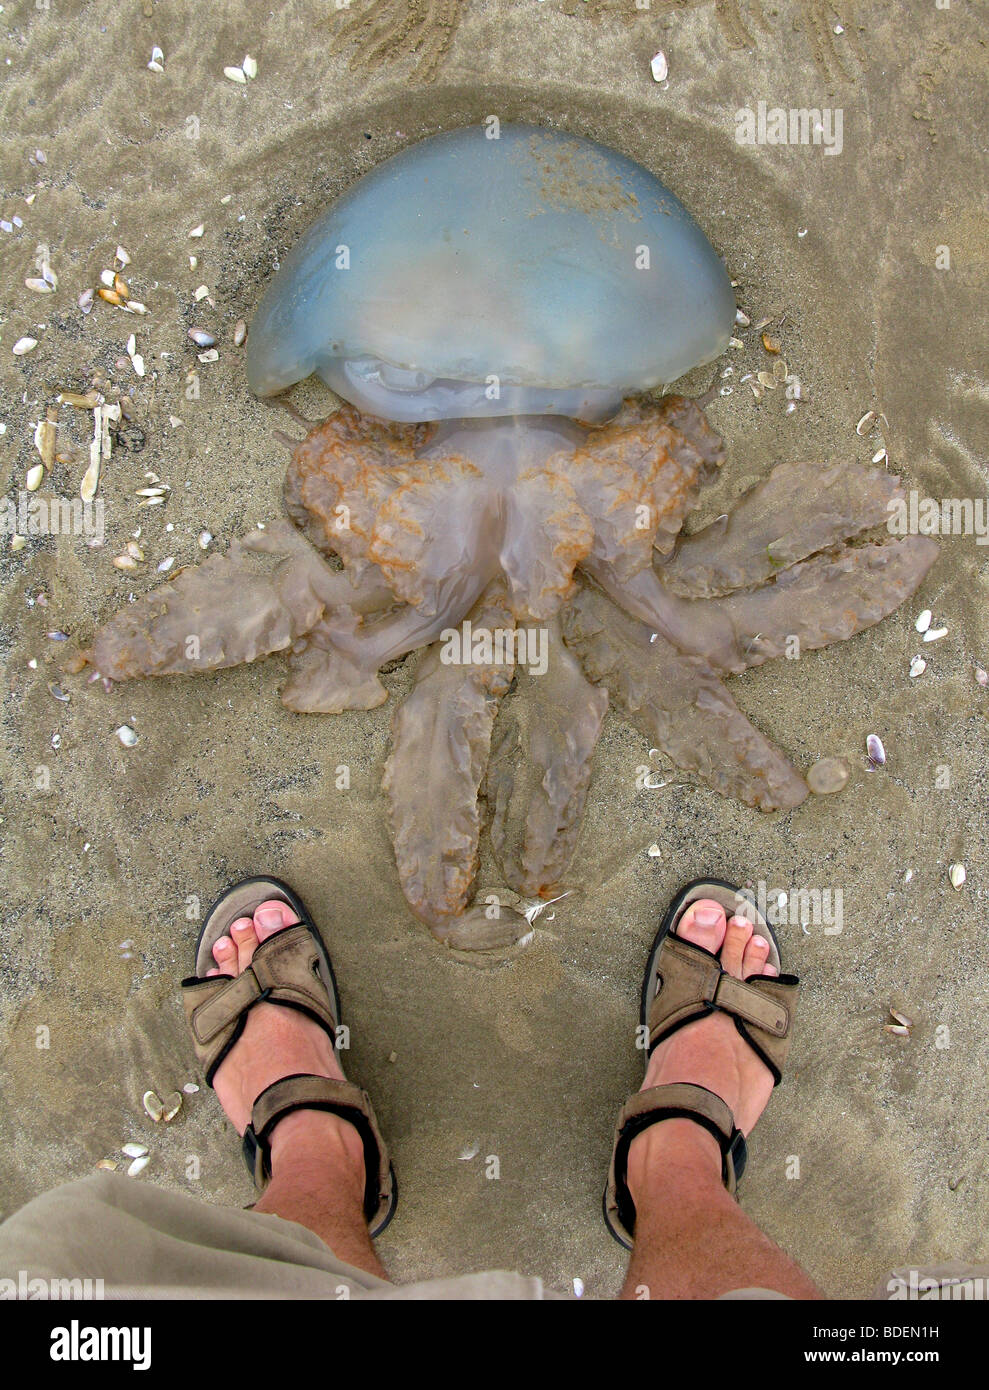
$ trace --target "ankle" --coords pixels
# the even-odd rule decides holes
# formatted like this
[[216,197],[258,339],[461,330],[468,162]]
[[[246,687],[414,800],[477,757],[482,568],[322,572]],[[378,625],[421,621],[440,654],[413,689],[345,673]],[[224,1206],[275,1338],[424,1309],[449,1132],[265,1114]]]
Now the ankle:
[[340,1116],[330,1112],[306,1109],[292,1112],[277,1123],[270,1137],[270,1161],[273,1179],[280,1179],[288,1172],[304,1169],[310,1173],[331,1172],[339,1179],[340,1175],[359,1177],[362,1192],[364,1180],[364,1154],[363,1141],[354,1126]]
[[714,1189],[723,1192],[721,1149],[713,1135],[700,1124],[686,1118],[673,1117],[654,1123],[633,1140],[628,1153],[627,1182],[630,1193],[637,1207],[661,1192],[667,1201],[672,1188],[685,1195],[693,1190],[708,1202]]

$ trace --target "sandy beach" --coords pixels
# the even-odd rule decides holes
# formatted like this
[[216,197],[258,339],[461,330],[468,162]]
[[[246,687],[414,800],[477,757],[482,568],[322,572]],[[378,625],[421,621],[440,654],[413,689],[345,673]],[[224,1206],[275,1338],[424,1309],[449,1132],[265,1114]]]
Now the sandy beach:
[[[716,368],[723,393],[707,410],[730,452],[696,519],[708,521],[782,459],[871,459],[885,443],[889,465],[919,497],[986,500],[986,406],[985,39],[969,6],[886,6],[878,0],[652,1],[651,6],[488,0],[332,5],[290,0],[272,13],[245,4],[96,6],[61,0],[49,10],[14,4],[3,13],[0,174],[0,496],[16,502],[38,457],[38,422],[52,421],[55,447],[37,496],[78,498],[93,435],[94,411],[57,401],[94,385],[128,411],[99,477],[105,544],[79,536],[0,537],[4,670],[0,845],[5,912],[0,939],[0,1216],[140,1141],[152,1158],[138,1178],[239,1207],[252,1199],[234,1132],[193,1064],[178,997],[204,908],[232,879],[268,870],[293,883],[326,929],[353,1038],[345,1067],[371,1094],[392,1150],[403,1199],[380,1253],[397,1281],[485,1268],[521,1268],[557,1290],[610,1298],[621,1284],[624,1258],[601,1224],[600,1204],[616,1108],[641,1077],[633,1036],[642,970],[658,916],[679,884],[705,873],[775,889],[840,892],[842,923],[783,923],[784,957],[805,984],[789,1071],[753,1137],[741,1203],[832,1297],[868,1296],[895,1265],[986,1258],[986,775],[987,553],[976,534],[949,534],[920,593],[877,628],[793,662],[777,661],[730,681],[738,705],[801,768],[836,755],[853,769],[843,792],[769,817],[676,779],[656,791],[635,786],[647,743],[613,711],[599,743],[570,895],[538,918],[532,943],[512,955],[469,959],[444,950],[407,911],[394,869],[380,784],[394,705],[327,717],[295,715],[279,704],[282,662],[104,688],[61,665],[112,612],[204,553],[280,514],[289,420],[249,394],[234,325],[249,320],[280,259],[318,212],[364,172],[421,137],[497,115],[596,138],[640,162],[671,186],[725,258],[749,324]],[[804,390],[791,413],[779,389],[757,401],[741,377],[765,367],[761,321],[771,323]],[[828,111],[831,143],[768,142],[773,108]],[[146,314],[78,298],[115,270]],[[142,1093],[182,1091],[181,1114],[156,1127],[142,1109]],[[335,399],[314,380],[292,390],[293,405],[317,420]],[[382,677],[394,698],[410,689],[414,656]],[[913,624],[925,607],[948,634],[925,645]],[[889,761],[875,772],[864,757],[867,734],[881,735]],[[190,327],[215,336],[217,360],[200,361]],[[891,1004],[913,1020],[907,1037],[885,1031]],[[499,887],[486,838],[478,887]],[[868,410],[885,415],[887,437],[855,425]],[[258,69],[241,83],[223,74],[248,54]],[[113,566],[140,527],[136,568]],[[138,490],[168,484],[163,505],[142,506]],[[26,287],[48,266],[58,284],[50,293]],[[711,384],[710,366],[680,384],[694,394]],[[655,82],[649,60],[662,49],[669,76]]]

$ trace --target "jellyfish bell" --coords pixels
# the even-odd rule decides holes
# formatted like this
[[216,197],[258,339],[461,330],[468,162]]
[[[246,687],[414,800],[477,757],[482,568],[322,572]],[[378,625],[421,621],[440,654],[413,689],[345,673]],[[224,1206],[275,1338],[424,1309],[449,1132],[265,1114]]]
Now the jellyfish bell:
[[735,315],[734,295],[723,264],[690,213],[654,175],[623,155],[582,137],[526,125],[502,125],[496,140],[483,125],[463,128],[416,143],[361,178],[312,225],[285,259],[257,309],[248,343],[247,378],[256,395],[273,395],[314,373],[360,411],[396,422],[549,415],[592,421],[609,418],[626,396],[669,383],[725,351]]

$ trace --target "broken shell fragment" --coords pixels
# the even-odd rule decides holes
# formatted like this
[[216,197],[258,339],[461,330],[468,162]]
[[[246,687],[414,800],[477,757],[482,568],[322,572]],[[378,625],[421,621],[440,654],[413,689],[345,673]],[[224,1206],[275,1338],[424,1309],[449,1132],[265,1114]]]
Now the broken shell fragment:
[[138,740],[138,736],[131,726],[124,724],[115,729],[115,731],[121,744],[126,747],[131,747],[135,746]]
[[123,554],[113,557],[112,564],[117,568],[121,570],[128,571],[136,570],[138,562],[132,555]]
[[919,655],[915,655],[911,661],[909,672],[910,678],[915,678],[921,675],[926,670],[927,662]]
[[164,1107],[161,1100],[154,1091],[149,1090],[144,1093],[142,1100],[143,1106],[145,1111],[155,1124],[162,1120]]
[[965,882],[967,876],[964,864],[958,862],[952,864],[949,869],[949,879],[953,888],[957,890],[961,888]]
[[829,757],[817,761],[808,771],[806,779],[811,791],[818,796],[836,793],[846,785],[849,775],[849,767],[842,758]]
[[658,83],[662,82],[667,78],[669,69],[668,61],[664,52],[660,50],[652,58],[650,64],[651,73],[654,80]]
[[875,410],[871,410],[862,415],[856,426],[856,432],[859,436],[863,436],[876,422],[877,416]]
[[886,752],[882,741],[877,734],[869,734],[866,741],[866,747],[868,756],[870,761],[874,767],[880,767],[885,765],[886,761]]

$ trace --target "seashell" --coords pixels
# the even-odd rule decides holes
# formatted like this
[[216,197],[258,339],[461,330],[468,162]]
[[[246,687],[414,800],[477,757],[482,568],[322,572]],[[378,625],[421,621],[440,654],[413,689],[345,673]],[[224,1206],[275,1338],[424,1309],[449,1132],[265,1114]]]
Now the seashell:
[[197,239],[202,237],[204,233],[204,224],[201,223],[189,231],[188,238]]
[[152,1120],[156,1123],[160,1122],[163,1116],[163,1112],[164,1108],[163,1103],[154,1091],[149,1090],[144,1093],[142,1100],[143,1106],[145,1111]]
[[889,1010],[890,1014],[895,1021],[904,1027],[908,1029],[913,1026],[913,1020],[895,1008],[891,1005]]
[[986,672],[982,667],[975,667],[975,678],[978,684],[984,687],[989,686],[989,672]]
[[126,281],[117,273],[114,273],[112,287],[123,300],[128,300],[130,297],[130,288]]
[[130,557],[139,562],[143,561],[145,557],[144,553],[140,546],[133,540],[129,540],[126,545],[126,552]]
[[136,490],[134,495],[140,498],[151,498],[155,497],[160,498],[164,496],[167,490],[165,487],[157,486],[148,487]]
[[21,356],[25,355],[34,349],[37,345],[38,340],[29,336],[24,336],[17,340],[12,348],[13,355]]
[[121,554],[112,558],[112,564],[120,570],[129,571],[137,570],[137,562],[132,556],[125,554]]
[[127,1177],[136,1177],[147,1165],[150,1161],[150,1155],[146,1154],[134,1159],[128,1167],[127,1172]]
[[121,744],[126,747],[131,747],[135,746],[138,740],[138,736],[131,726],[124,724],[115,729],[115,731]]
[[10,545],[10,549],[14,554],[25,548],[27,544],[27,537],[16,533],[11,536]]
[[214,347],[198,354],[198,360],[203,363],[213,362],[219,360],[219,353]]
[[200,1088],[199,1088],[198,1084],[190,1082],[185,1084],[183,1087],[183,1091],[188,1094],[197,1094]]
[[858,435],[863,436],[876,422],[877,416],[875,410],[869,410],[859,420],[855,428]]
[[124,307],[128,311],[139,314],[145,314],[149,312],[146,305],[139,301],[128,299]]
[[205,330],[197,328],[192,328],[188,330],[188,336],[198,347],[206,349],[211,348],[215,346],[216,340],[212,334]]
[[915,678],[921,675],[926,670],[927,662],[919,655],[915,655],[911,661],[909,672],[910,678]]
[[96,1163],[96,1168],[100,1170],[115,1171],[119,1165],[115,1160],[109,1159],[101,1159]]
[[887,457],[887,452],[885,446],[876,451],[871,460],[872,464],[878,464],[885,461]]
[[233,331],[233,342],[235,346],[241,346],[245,341],[247,337],[247,326],[244,320],[240,319],[236,324]]
[[779,384],[772,372],[763,371],[757,373],[757,380],[764,388],[775,390]]
[[175,556],[170,556],[161,561],[156,568],[158,573],[165,573],[169,571],[174,564],[175,560]]
[[57,700],[64,703],[70,702],[70,696],[65,692],[55,682],[48,682],[47,687],[50,694]]
[[967,876],[964,864],[960,863],[953,863],[949,868],[949,879],[953,888],[957,890],[961,888],[966,881]]
[[92,310],[94,298],[94,292],[92,288],[88,288],[79,295],[77,303],[81,311],[85,314],[89,314]]
[[660,50],[652,58],[650,64],[651,73],[654,81],[658,83],[663,82],[668,77],[669,67],[667,58],[664,52]]
[[[131,263],[131,259],[126,249],[118,245],[115,252],[115,259],[123,268]],[[157,61],[162,61],[163,57],[160,48],[154,47],[152,56],[154,59],[157,54]]]
[[909,1028],[901,1024],[886,1024],[883,1029],[892,1034],[903,1037],[910,1037],[910,1032]]
[[874,734],[869,734],[866,741],[866,747],[868,756],[870,761],[874,767],[880,767],[885,765],[886,761],[886,754],[884,746],[878,735]]
[[741,309],[737,309],[735,319],[736,324],[742,327],[748,327],[751,323],[750,317]]
[[946,635],[948,631],[948,627],[940,627],[942,628],[932,629],[930,628],[924,632],[923,639],[924,643],[936,641]]
[[115,290],[102,287],[98,291],[99,296],[105,301],[117,307],[123,307],[124,302]]
[[256,77],[258,69],[257,61],[250,55],[246,55],[241,66],[244,73],[248,79],[252,79]]
[[761,341],[766,351],[773,354],[780,354],[782,344],[780,338],[763,331],[761,335]]
[[162,1119],[167,1123],[171,1122],[178,1114],[182,1107],[183,1103],[183,1098],[181,1092],[174,1092],[165,1098],[163,1105]]
[[772,373],[777,382],[785,382],[788,375],[787,362],[782,358],[780,358],[773,363]]
[[932,616],[931,610],[925,608],[918,616],[915,622],[915,630],[919,633],[925,633],[930,627]]
[[212,535],[209,531],[205,530],[198,535],[198,546],[203,550],[207,550],[213,539]]
[[136,1141],[129,1141],[122,1146],[121,1152],[126,1156],[132,1158],[138,1158],[147,1155],[149,1151],[146,1145]]
[[242,84],[246,84],[247,79],[241,67],[227,66],[223,70],[223,75],[231,81]]
[[34,492],[38,490],[44,478],[45,469],[43,465],[39,463],[34,465],[27,470],[25,480],[25,484],[27,491]]
[[647,854],[651,857],[656,858],[660,857],[662,852],[657,843],[653,843],[647,850]]
[[24,280],[26,287],[37,293],[53,293],[54,286],[42,277],[30,277]]

